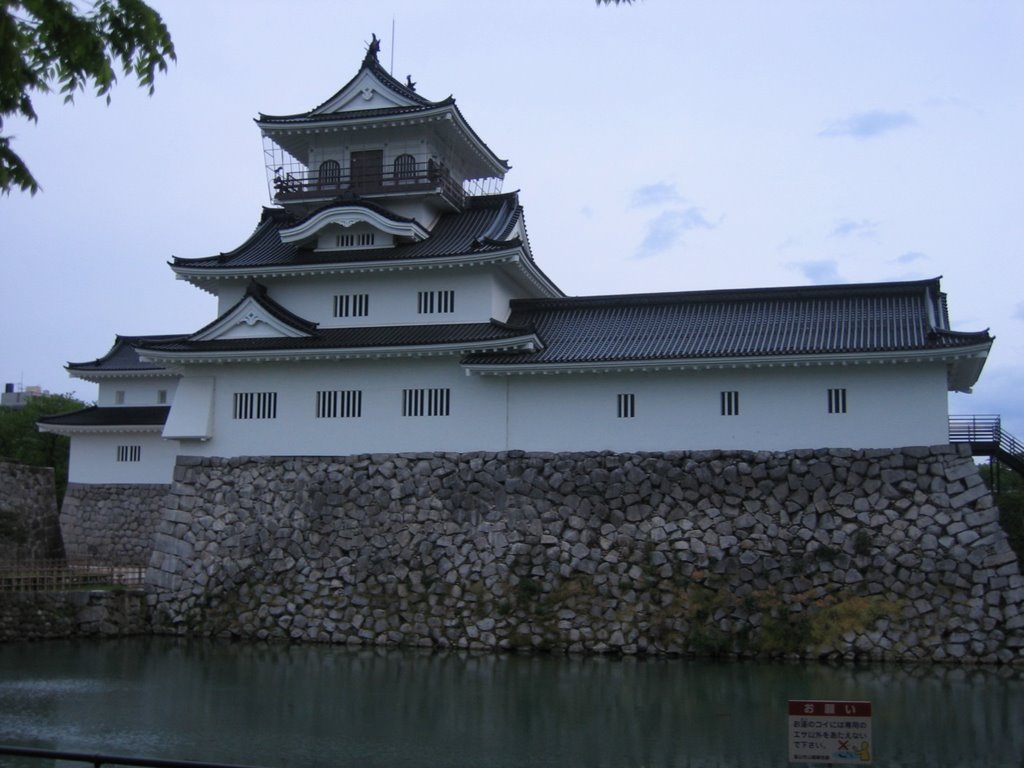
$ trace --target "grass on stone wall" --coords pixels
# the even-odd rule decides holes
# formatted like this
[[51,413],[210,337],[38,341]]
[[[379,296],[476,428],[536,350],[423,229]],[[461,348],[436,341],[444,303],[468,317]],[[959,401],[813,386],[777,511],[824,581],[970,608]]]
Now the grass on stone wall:
[[993,495],[995,503],[1000,512],[1000,522],[1018,559],[1024,562],[1024,479],[1017,473],[1005,466],[991,462],[979,467],[983,478],[990,489],[999,489]]

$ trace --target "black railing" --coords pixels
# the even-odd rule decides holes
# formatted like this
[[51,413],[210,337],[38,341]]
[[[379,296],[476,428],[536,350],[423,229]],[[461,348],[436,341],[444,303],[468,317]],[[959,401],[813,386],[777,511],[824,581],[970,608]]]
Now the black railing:
[[426,191],[439,191],[459,207],[464,203],[465,191],[455,181],[446,167],[433,161],[408,163],[399,167],[365,169],[351,172],[338,167],[323,171],[301,170],[287,171],[282,168],[275,171],[273,184],[277,201],[287,201],[336,196],[346,193],[367,196]]
[[974,454],[992,457],[1006,464],[1019,473],[1024,474],[1024,444],[1002,428],[1001,419],[996,415],[958,415],[949,417],[949,443],[965,443],[970,445]]
[[139,766],[143,768],[254,768],[245,765],[161,759],[74,752],[0,745],[0,755],[36,758],[50,761],[57,760],[86,763],[98,767],[106,765],[129,766]]

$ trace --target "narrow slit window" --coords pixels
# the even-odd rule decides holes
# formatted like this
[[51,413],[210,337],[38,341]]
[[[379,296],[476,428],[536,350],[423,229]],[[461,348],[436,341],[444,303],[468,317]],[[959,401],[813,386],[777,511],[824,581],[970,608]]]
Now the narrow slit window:
[[450,416],[450,388],[413,388],[411,389],[403,389],[402,398],[402,416],[407,417],[432,416]]
[[722,391],[720,395],[721,416],[732,416],[739,415],[739,391]]
[[847,392],[846,388],[830,388],[828,391],[828,412],[831,414],[843,414],[847,413]]
[[375,232],[366,232],[364,233],[343,233],[335,236],[335,246],[339,248],[354,248],[369,247],[375,244]]
[[277,418],[277,392],[244,392],[234,394],[233,411],[233,419],[238,420],[264,420]]
[[454,290],[441,290],[437,291],[418,291],[417,308],[419,314],[450,314],[455,312]]
[[333,316],[338,318],[343,317],[364,317],[369,315],[369,298],[368,294],[363,293],[361,294],[349,294],[335,295],[333,298]]
[[116,458],[117,462],[137,462],[141,461],[141,445],[117,445]]
[[358,418],[362,417],[362,390],[326,390],[316,392],[316,419]]
[[635,408],[635,393],[624,393],[617,395],[617,414],[618,418],[634,418],[636,413]]

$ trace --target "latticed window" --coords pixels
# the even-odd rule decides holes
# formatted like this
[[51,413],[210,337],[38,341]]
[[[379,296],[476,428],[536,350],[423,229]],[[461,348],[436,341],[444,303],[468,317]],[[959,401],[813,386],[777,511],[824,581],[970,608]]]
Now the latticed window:
[[397,180],[412,179],[416,177],[416,161],[414,156],[410,154],[401,154],[394,161],[394,176]]
[[362,390],[327,390],[316,392],[316,418],[361,418]]
[[831,414],[842,414],[847,413],[847,390],[844,388],[830,388],[828,391],[828,412]]
[[341,180],[341,167],[338,161],[332,160],[327,160],[320,164],[318,175],[318,179],[320,187],[335,187],[340,186]]
[[233,418],[237,420],[262,419],[276,419],[277,413],[277,392],[243,392],[234,394]]
[[423,416],[450,416],[450,388],[416,388],[414,389],[403,389],[402,396],[402,416],[410,417]]
[[726,416],[732,416],[739,415],[739,391],[723,391],[720,393],[721,403],[721,415]]
[[368,316],[369,312],[369,294],[359,294],[335,295],[333,305],[334,308],[333,313],[334,317],[364,316]]
[[454,304],[454,290],[443,290],[439,291],[422,291],[418,292],[418,296],[417,309],[419,314],[454,313],[455,309]]
[[137,462],[141,461],[141,445],[119,445],[117,448],[117,462]]
[[617,414],[618,418],[634,418],[636,413],[635,408],[635,393],[617,394]]

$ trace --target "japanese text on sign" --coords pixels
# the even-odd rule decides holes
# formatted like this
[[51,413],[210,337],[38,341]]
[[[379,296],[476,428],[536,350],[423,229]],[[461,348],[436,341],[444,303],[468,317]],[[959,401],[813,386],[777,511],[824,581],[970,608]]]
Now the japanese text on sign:
[[804,701],[790,700],[789,705],[789,762],[867,765],[872,762],[871,738],[871,703],[860,701]]

